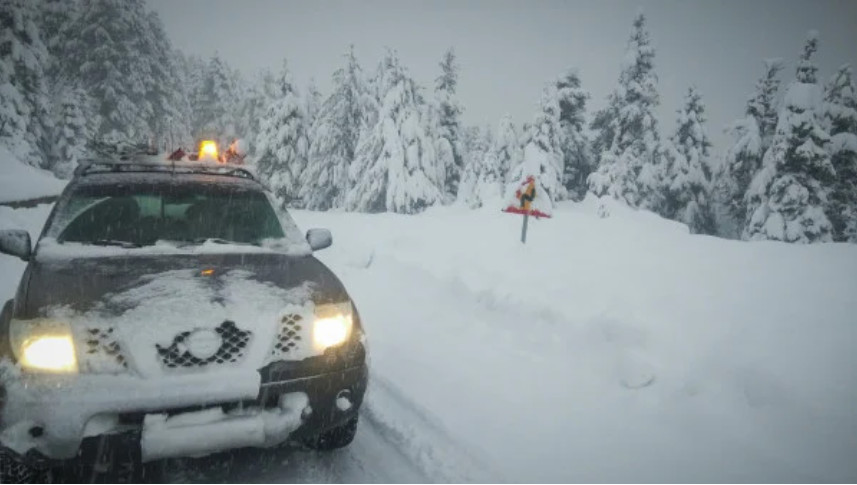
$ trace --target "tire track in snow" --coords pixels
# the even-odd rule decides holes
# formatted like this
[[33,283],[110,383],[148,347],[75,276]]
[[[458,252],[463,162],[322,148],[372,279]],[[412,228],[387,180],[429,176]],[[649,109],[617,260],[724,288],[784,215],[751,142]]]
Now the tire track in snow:
[[388,442],[392,444],[430,479],[435,482],[499,482],[499,478],[489,472],[489,468],[467,448],[457,443],[439,421],[427,410],[412,400],[391,381],[377,374],[373,374],[371,387],[362,411],[362,418],[369,422]]

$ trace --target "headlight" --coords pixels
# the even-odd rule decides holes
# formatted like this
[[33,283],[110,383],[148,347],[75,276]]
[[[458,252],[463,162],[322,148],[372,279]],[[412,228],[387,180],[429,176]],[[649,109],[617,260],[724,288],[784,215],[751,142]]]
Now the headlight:
[[78,370],[74,344],[70,328],[67,323],[51,320],[12,320],[10,327],[10,338],[13,351],[18,361],[24,369],[28,370],[61,373],[74,373]]
[[350,302],[330,304],[323,304],[316,306],[315,313],[315,320],[313,326],[313,338],[314,344],[318,350],[323,351],[328,348],[344,343],[351,335],[353,324],[352,306]]

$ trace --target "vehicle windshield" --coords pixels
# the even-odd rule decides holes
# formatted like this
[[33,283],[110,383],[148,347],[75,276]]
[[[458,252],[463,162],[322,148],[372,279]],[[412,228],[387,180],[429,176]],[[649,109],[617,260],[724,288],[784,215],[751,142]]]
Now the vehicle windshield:
[[169,241],[184,244],[200,244],[207,241],[259,245],[266,239],[284,238],[284,232],[275,212],[262,191],[222,184],[147,184],[141,185],[81,186],[61,202],[46,235],[56,238],[59,243],[71,242],[93,245],[112,245],[126,247],[140,247],[153,245],[159,241]]

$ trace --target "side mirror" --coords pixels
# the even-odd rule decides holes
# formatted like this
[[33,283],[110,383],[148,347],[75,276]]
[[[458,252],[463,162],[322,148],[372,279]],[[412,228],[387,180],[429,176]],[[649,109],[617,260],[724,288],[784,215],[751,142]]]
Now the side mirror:
[[0,230],[0,252],[18,257],[27,262],[31,256],[32,248],[30,236],[27,231],[10,229],[11,230]]
[[332,246],[332,236],[329,230],[325,229],[309,229],[306,234],[306,239],[313,251],[317,251]]

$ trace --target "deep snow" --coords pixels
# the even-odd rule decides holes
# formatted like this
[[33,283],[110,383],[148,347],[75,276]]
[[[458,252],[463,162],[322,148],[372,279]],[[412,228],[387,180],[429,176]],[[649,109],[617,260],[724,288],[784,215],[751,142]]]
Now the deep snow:
[[[437,208],[421,216],[297,212],[295,216],[301,227],[330,227],[334,236],[334,247],[318,255],[341,275],[364,319],[372,349],[374,386],[387,381],[437,420],[451,439],[470,451],[503,481],[716,481],[855,481],[857,472],[857,378],[857,245],[802,246],[768,242],[748,243],[687,234],[687,227],[652,215],[590,198],[581,204],[559,203],[553,219],[532,221],[526,247],[519,244],[520,218],[492,208],[473,212]],[[385,405],[369,397],[370,409]]]
[[[268,452],[241,453],[246,463],[234,463],[228,476],[245,481],[479,481],[696,482],[857,481],[857,352],[857,245],[804,245],[763,242],[748,243],[689,235],[686,226],[589,198],[584,203],[559,203],[551,220],[531,221],[526,247],[519,243],[521,217],[488,208],[476,211],[440,208],[416,215],[293,212],[301,228],[330,227],[335,245],[317,255],[341,276],[363,317],[371,349],[371,383],[357,439],[349,449],[328,456],[296,451],[281,461]],[[44,207],[14,211],[0,207],[0,227],[23,226],[34,234],[47,213]],[[11,257],[0,257],[0,298],[10,298],[24,264]],[[264,459],[264,469],[247,463]]]
[[68,181],[57,179],[52,173],[21,163],[5,146],[0,146],[0,202],[18,201],[59,195]]

